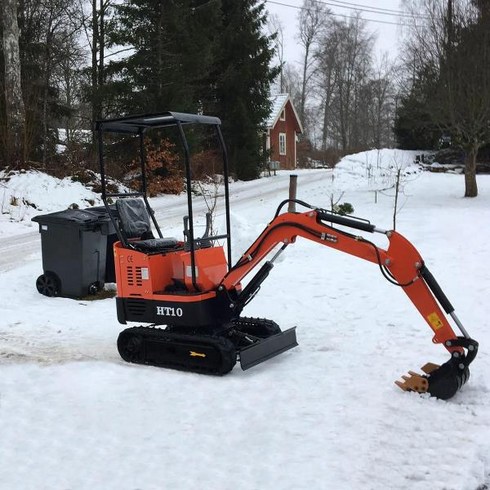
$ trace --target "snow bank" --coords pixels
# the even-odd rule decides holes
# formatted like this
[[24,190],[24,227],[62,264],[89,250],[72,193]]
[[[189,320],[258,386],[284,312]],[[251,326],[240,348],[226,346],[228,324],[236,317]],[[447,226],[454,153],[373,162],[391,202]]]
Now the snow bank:
[[352,187],[353,182],[357,189],[362,189],[374,191],[386,190],[394,186],[396,181],[398,170],[402,180],[411,179],[422,172],[424,168],[415,162],[415,156],[421,152],[387,149],[378,149],[368,151],[346,156],[335,166],[335,176],[339,178],[339,185]]
[[32,170],[21,172],[0,172],[0,199],[1,211],[4,221],[6,216],[9,221],[23,221],[28,220],[37,214],[46,213],[62,210],[74,205],[81,208],[102,204],[100,195],[90,190],[79,182],[75,182],[69,177],[62,179],[51,176],[39,171]]

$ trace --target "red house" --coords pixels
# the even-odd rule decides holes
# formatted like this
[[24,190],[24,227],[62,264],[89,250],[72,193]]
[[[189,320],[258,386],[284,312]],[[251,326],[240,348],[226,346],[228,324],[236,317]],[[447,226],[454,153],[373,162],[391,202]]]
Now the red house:
[[269,158],[271,162],[279,162],[279,168],[284,169],[296,169],[296,149],[297,135],[302,133],[302,126],[291,100],[288,94],[278,94],[271,97],[272,107],[272,111],[267,121],[266,146],[266,150],[270,151],[270,156]]

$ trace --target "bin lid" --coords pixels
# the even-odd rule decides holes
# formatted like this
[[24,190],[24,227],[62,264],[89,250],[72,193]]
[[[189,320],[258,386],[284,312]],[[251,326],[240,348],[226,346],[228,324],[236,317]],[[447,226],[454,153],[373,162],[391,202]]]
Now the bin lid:
[[33,217],[32,220],[41,224],[52,224],[70,226],[76,227],[83,230],[91,230],[96,229],[106,224],[111,220],[106,210],[104,213],[101,208],[95,208],[93,211],[90,207],[86,209],[68,209],[61,211]]

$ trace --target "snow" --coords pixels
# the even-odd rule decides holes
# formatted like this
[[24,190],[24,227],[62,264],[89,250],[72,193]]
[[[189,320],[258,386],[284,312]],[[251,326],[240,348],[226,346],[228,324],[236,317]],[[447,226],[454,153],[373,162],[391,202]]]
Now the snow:
[[[120,359],[114,344],[119,332],[114,299],[91,301],[44,297],[37,293],[34,283],[42,268],[38,229],[5,214],[0,217],[0,269],[2,278],[0,330],[0,488],[5,489],[142,489],[290,490],[309,489],[483,490],[490,482],[490,359],[485,347],[490,341],[488,328],[490,281],[488,250],[490,211],[490,176],[478,176],[479,198],[463,199],[464,176],[425,172],[411,165],[413,153],[375,150],[347,157],[333,170],[298,170],[298,198],[320,207],[329,207],[332,199],[353,204],[356,215],[368,218],[379,228],[391,228],[394,196],[385,173],[392,167],[403,169],[403,205],[397,217],[397,229],[416,246],[455,307],[457,315],[481,347],[468,383],[449,402],[400,391],[392,382],[409,369],[416,370],[428,361],[443,363],[449,358],[444,348],[431,342],[432,333],[403,292],[383,279],[377,266],[301,239],[282,254],[256,298],[247,307],[243,314],[274,319],[284,329],[297,325],[299,346],[244,373],[237,366],[229,375],[219,378],[127,364]],[[231,184],[234,261],[255,240],[286,195],[290,172],[280,171],[276,177]],[[16,195],[38,206],[32,215],[58,210],[91,197],[68,180],[58,184],[59,194],[47,185],[48,177],[26,175],[29,184],[14,180]],[[181,217],[185,212],[185,196],[165,196],[151,200],[166,235],[182,236]],[[204,215],[205,205],[196,202],[196,214]],[[386,247],[383,236],[367,236]]]
[[270,97],[271,107],[272,105],[271,113],[266,122],[266,126],[268,129],[272,129],[279,118],[282,111],[285,105],[289,98],[289,94],[276,94]]
[[[74,204],[82,208],[103,204],[99,194],[94,193],[79,182],[75,182],[69,177],[60,179],[35,170],[10,172],[0,171],[0,202],[2,219],[0,219],[0,236],[24,232],[28,229],[38,227],[30,222],[31,217],[41,214],[45,214],[65,209]],[[15,223],[9,226],[6,222]],[[21,226],[17,225],[20,221]]]

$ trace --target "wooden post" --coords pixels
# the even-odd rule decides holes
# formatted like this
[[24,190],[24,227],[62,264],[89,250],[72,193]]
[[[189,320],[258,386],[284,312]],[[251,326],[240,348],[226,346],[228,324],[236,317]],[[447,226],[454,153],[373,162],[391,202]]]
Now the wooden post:
[[[297,191],[297,175],[290,175],[289,190],[289,199],[291,200],[295,200],[296,199]],[[296,203],[291,201],[290,201],[288,207],[288,212],[292,212],[292,213],[296,212]]]

